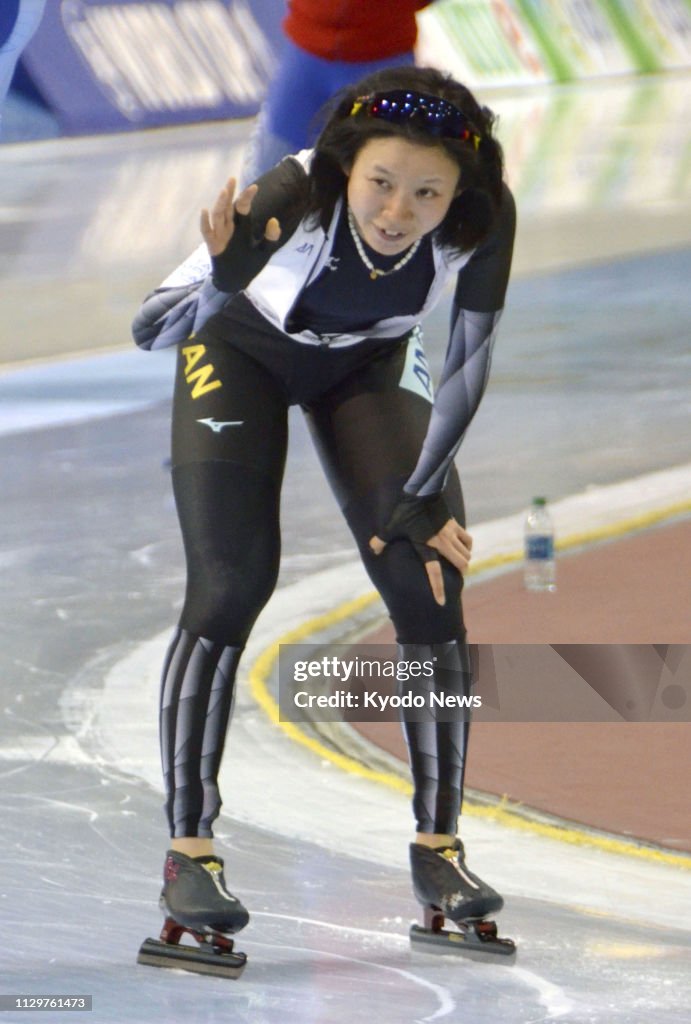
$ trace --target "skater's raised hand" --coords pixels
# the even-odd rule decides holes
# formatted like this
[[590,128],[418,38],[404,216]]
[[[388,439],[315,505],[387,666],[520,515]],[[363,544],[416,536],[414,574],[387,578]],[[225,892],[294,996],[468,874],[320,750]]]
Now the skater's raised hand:
[[[207,208],[202,209],[200,219],[200,229],[210,255],[214,257],[221,255],[227,247],[235,233],[238,217],[247,217],[250,213],[258,188],[257,184],[252,184],[242,191],[235,201],[234,197],[237,183],[235,177],[230,177],[218,196],[210,212]],[[265,224],[264,237],[268,242],[277,242],[281,235],[281,227],[276,217],[270,217]]]

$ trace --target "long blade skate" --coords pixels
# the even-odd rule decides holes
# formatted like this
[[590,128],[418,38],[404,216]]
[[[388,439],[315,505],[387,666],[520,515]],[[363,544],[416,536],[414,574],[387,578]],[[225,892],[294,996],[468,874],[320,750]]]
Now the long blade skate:
[[457,930],[444,929],[445,915],[435,908],[428,907],[424,909],[423,926],[412,924],[410,931],[410,938],[412,947],[423,952],[443,954],[456,954],[480,961],[491,961],[509,964],[514,962],[516,954],[516,945],[511,939],[498,937],[496,922],[483,919],[455,922]]
[[[184,970],[196,973],[220,976],[235,979],[239,978],[247,962],[246,954],[234,951],[234,942],[226,935],[215,931],[203,932],[184,927],[168,917],[165,922],[159,940],[147,938],[140,948],[137,958],[137,963],[151,966]],[[199,946],[181,945],[180,940],[184,934],[188,934],[197,942]]]

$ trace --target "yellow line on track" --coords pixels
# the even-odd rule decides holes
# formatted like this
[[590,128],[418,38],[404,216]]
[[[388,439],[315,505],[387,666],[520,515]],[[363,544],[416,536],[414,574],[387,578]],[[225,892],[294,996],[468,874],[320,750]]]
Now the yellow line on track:
[[[290,739],[347,773],[387,787],[405,795],[412,795],[412,784],[390,772],[378,772],[366,767],[356,760],[333,750],[305,733],[294,723],[281,720],[278,705],[269,691],[268,681],[278,659],[281,645],[299,643],[338,623],[346,621],[375,603],[380,598],[376,592],[371,592],[316,617],[287,632],[263,651],[249,668],[249,679],[252,696],[268,717]],[[572,826],[539,821],[520,812],[518,803],[512,806],[505,797],[492,806],[464,802],[464,814],[572,845],[585,846],[613,853],[691,871],[691,856],[669,852]],[[566,550],[621,536],[691,512],[691,503],[681,502],[663,509],[628,518],[618,523],[571,535],[557,544],[558,550]],[[522,552],[514,552],[488,558],[470,567],[469,574],[478,574],[500,565],[521,561]]]

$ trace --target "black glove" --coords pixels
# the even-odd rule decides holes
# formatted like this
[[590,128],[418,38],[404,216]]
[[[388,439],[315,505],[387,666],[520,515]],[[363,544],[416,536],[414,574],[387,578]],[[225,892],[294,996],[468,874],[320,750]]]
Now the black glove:
[[236,211],[234,215],[234,232],[224,252],[212,258],[212,280],[216,288],[223,292],[233,294],[243,290],[260,272],[266,265],[273,254],[283,243],[283,235],[276,241],[270,241],[262,235],[258,238],[253,236],[252,227],[256,220],[252,213],[244,215]]
[[426,544],[432,537],[438,533],[448,520],[452,518],[442,494],[424,497],[404,495],[397,503],[383,530],[378,534],[383,541],[388,542],[399,539],[407,539],[417,546]]

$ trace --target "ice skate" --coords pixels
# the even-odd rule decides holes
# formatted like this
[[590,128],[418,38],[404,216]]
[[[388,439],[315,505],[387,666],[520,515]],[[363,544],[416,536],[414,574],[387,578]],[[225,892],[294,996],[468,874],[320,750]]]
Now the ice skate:
[[[165,917],[164,925],[159,940],[148,938],[140,947],[137,962],[146,965],[181,969],[195,972],[237,978],[242,973],[247,959],[244,953],[234,951],[234,942],[229,936],[245,927],[249,920],[248,912],[238,899],[227,891],[223,871],[223,861],[215,856],[192,858],[171,849],[167,854],[164,870],[164,883],[159,902]],[[197,942],[197,946],[181,944],[181,940],[186,933]]]
[[[486,920],[487,915],[498,912],[503,907],[503,898],[466,867],[463,844],[457,838],[452,846],[435,848],[416,843],[410,844],[410,859],[414,892],[423,909],[423,925],[411,925],[410,936],[413,946],[428,952],[455,953],[480,959],[501,958],[503,962],[511,962],[515,956],[515,945],[511,939],[498,938],[495,921]],[[444,929],[445,918],[454,923],[457,930]]]

